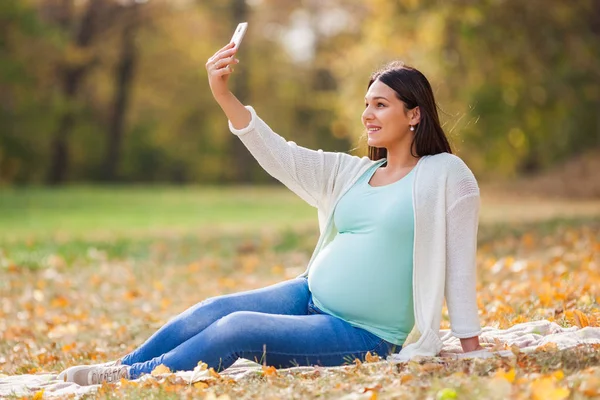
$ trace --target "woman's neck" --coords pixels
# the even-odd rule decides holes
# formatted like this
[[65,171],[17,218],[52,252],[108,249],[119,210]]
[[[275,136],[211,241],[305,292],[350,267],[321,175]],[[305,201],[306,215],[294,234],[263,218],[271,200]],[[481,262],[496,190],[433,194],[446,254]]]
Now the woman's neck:
[[395,171],[399,171],[408,168],[413,168],[417,164],[420,157],[413,157],[410,151],[390,151],[388,148],[387,155],[387,164],[385,168],[391,172]]

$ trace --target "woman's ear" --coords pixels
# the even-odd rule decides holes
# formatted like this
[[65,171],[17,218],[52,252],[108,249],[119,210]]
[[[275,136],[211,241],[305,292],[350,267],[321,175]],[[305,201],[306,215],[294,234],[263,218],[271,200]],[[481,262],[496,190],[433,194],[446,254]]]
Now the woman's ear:
[[418,106],[409,111],[411,111],[410,125],[414,125],[412,126],[419,124],[421,118],[420,111],[420,107]]

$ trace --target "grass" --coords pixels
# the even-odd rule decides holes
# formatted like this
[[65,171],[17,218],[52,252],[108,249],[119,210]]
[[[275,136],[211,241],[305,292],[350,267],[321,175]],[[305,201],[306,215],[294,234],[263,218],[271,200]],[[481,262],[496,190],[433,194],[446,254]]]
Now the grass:
[[[265,286],[302,273],[319,236],[315,210],[281,188],[241,188],[161,187],[113,188],[74,187],[63,189],[4,190],[0,194],[0,375],[59,371],[69,365],[107,361],[132,350],[175,314],[207,297]],[[550,349],[509,359],[421,361],[392,365],[362,362],[337,370],[316,369],[308,372],[257,373],[235,382],[221,376],[197,386],[182,385],[169,378],[152,379],[143,384],[105,385],[95,398],[188,398],[228,396],[232,398],[434,398],[438,399],[465,398],[593,398],[600,395],[600,347],[587,345],[565,350]],[[562,207],[536,207],[530,200],[518,201],[487,197],[483,203],[477,262],[481,324],[505,328],[524,321],[548,319],[565,326],[581,324],[583,320],[595,327],[600,321],[600,215],[578,207],[580,203],[568,201],[570,215],[561,214]],[[498,223],[498,206],[508,222]],[[448,328],[448,314],[444,311],[442,328]]]
[[288,191],[279,187],[180,187],[164,186],[152,187],[144,186],[98,187],[74,186],[59,189],[37,188],[21,188],[3,189],[0,193],[0,240],[16,240],[32,237],[62,237],[125,234],[142,234],[166,232],[188,232],[217,226],[221,229],[240,229],[260,226],[277,227],[316,222],[316,210]]

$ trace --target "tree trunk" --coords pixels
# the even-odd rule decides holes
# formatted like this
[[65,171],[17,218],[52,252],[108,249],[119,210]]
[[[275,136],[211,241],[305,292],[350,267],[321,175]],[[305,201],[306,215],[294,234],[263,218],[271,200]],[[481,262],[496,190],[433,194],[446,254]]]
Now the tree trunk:
[[132,6],[131,13],[122,31],[120,58],[115,70],[115,91],[112,114],[108,129],[106,153],[102,175],[103,179],[107,181],[112,181],[118,178],[117,174],[125,126],[125,118],[130,101],[130,97],[137,57],[137,50],[135,46],[135,34],[137,27],[137,6]]
[[[50,167],[47,180],[49,184],[54,185],[64,182],[67,176],[69,165],[69,150],[68,141],[70,133],[75,123],[75,114],[72,105],[75,101],[81,83],[89,68],[90,64],[86,63],[82,65],[65,65],[60,72],[62,83],[62,93],[68,105],[60,119],[57,130],[54,134],[51,147],[51,156]],[[78,30],[74,39],[74,46],[78,49],[84,49],[89,47],[95,35],[96,25],[96,21],[102,4],[102,0],[90,0],[88,6],[80,23]],[[66,7],[70,7],[69,3],[65,2]]]

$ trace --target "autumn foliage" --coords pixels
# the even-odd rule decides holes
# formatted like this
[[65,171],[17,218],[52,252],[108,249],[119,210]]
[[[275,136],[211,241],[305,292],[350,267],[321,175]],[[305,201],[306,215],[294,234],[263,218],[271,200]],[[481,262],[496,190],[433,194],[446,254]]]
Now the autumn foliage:
[[[0,373],[8,375],[58,371],[73,364],[102,362],[116,358],[133,349],[172,316],[206,297],[268,285],[298,275],[310,257],[310,245],[316,237],[314,229],[286,231],[277,230],[260,233],[203,233],[174,236],[132,237],[96,242],[67,241],[56,247],[57,252],[43,260],[44,269],[16,263],[11,258],[18,246],[4,246],[1,253],[0,310]],[[337,396],[346,393],[361,393],[369,398],[434,396],[441,399],[466,398],[526,398],[543,399],[592,398],[600,393],[600,347],[588,345],[561,351],[550,343],[536,352],[526,354],[513,349],[516,357],[466,360],[417,360],[396,365],[382,363],[375,353],[335,370],[316,368],[310,371],[283,372],[266,365],[255,374],[238,381],[212,371],[202,380],[191,385],[180,380],[165,367],[143,382],[122,382],[119,389],[106,384],[99,392],[104,396],[115,396],[127,392],[159,397],[172,392],[184,397],[193,397],[201,393],[209,398],[283,396],[290,391],[312,396],[322,392]],[[564,326],[598,326],[600,319],[600,220],[590,220],[582,223],[555,222],[503,227],[485,225],[480,228],[478,259],[478,298],[482,324],[506,329],[519,322],[547,319]],[[19,243],[34,252],[40,242]],[[497,342],[496,349],[510,347]],[[445,315],[443,323],[446,328],[449,322]],[[78,252],[68,246],[77,246]]]

